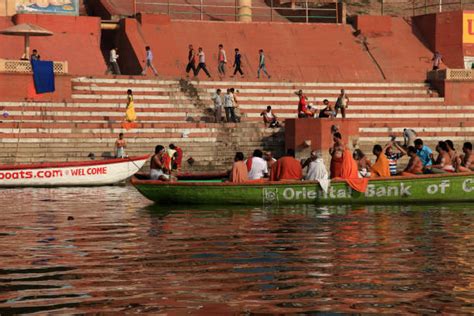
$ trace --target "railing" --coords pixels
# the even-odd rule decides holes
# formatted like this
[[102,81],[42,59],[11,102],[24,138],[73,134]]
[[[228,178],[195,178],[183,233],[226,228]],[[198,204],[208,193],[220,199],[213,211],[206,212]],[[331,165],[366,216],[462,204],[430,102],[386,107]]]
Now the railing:
[[461,10],[466,9],[470,9],[474,8],[474,0],[413,0],[412,3],[411,13],[413,16],[422,14],[437,13],[448,11]]
[[[7,73],[32,73],[32,67],[30,61],[26,60],[10,60],[0,59],[0,72]],[[54,73],[59,75],[68,74],[68,61],[60,62],[53,62],[53,67]]]
[[442,69],[444,70],[440,70],[432,71],[428,72],[428,80],[435,81],[440,81],[444,80],[449,81],[474,81],[474,70],[468,69]]
[[172,18],[202,20],[215,20],[238,21],[241,16],[239,9],[244,7],[250,9],[252,19],[256,21],[280,21],[287,19],[296,22],[333,22],[340,23],[341,19],[338,13],[342,4],[337,0],[321,0],[317,1],[313,0],[298,1],[290,0],[286,1],[270,0],[266,0],[267,6],[239,6],[239,0],[190,0],[186,1],[174,0],[134,0],[134,9],[135,13],[139,12],[152,13],[163,13],[168,15]]
[[474,10],[474,0],[381,0],[377,1],[371,1],[369,6],[366,4],[362,5],[357,1],[347,1],[347,11],[352,15],[362,15],[364,14],[398,16],[407,17],[426,14],[452,11],[459,10]]

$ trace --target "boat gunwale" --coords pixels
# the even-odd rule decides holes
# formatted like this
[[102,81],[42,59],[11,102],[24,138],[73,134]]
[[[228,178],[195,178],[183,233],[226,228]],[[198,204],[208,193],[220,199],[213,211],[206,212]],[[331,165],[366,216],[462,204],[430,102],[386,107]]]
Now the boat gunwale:
[[8,165],[0,165],[0,171],[4,171],[26,169],[33,169],[56,168],[79,167],[104,165],[122,163],[126,163],[138,161],[143,160],[147,160],[151,155],[143,155],[141,156],[136,156],[125,158],[117,158],[100,160],[96,161],[92,160],[88,161],[66,162],[49,162],[30,164]]
[[[208,182],[201,182],[197,181],[193,182],[173,182],[157,180],[140,180],[133,176],[131,176],[130,183],[135,186],[137,185],[156,186],[222,186],[246,186],[287,185],[298,185],[319,184],[318,181],[293,180],[273,181],[251,181],[239,183],[227,182],[216,183]],[[412,176],[396,176],[372,178],[367,178],[369,183],[383,181],[402,181],[422,179],[429,179],[450,178],[474,176],[474,172],[459,172],[461,173],[433,174],[427,174]],[[332,179],[330,183],[347,183],[346,179]]]

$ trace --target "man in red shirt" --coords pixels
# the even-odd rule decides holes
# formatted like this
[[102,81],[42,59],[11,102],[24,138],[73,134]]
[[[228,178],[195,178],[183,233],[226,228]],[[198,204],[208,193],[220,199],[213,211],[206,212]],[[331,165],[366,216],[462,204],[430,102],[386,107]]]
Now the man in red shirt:
[[270,181],[294,180],[302,180],[302,167],[300,162],[293,157],[295,157],[295,153],[293,149],[288,149],[286,156],[282,157],[275,162],[272,167],[270,174]]

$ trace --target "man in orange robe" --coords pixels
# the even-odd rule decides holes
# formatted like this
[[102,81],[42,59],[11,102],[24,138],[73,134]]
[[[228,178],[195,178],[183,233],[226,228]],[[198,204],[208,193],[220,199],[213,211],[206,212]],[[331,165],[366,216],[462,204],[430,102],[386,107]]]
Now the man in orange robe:
[[248,180],[248,172],[246,164],[244,162],[244,156],[242,152],[237,152],[235,157],[233,167],[230,176],[230,182],[237,183],[247,182]]
[[373,154],[378,157],[377,158],[376,162],[371,166],[371,177],[389,177],[391,176],[389,162],[387,158],[383,152],[383,150],[381,146],[377,144],[378,145],[374,145],[373,150]]
[[295,153],[293,149],[288,149],[287,155],[278,159],[276,163],[273,164],[270,176],[270,181],[293,180],[302,180],[302,167],[299,161],[295,159]]

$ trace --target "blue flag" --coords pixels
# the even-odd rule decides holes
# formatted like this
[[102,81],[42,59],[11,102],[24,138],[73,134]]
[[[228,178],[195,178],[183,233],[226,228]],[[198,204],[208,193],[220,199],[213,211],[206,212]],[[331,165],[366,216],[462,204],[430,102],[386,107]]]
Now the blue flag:
[[36,93],[41,94],[39,93],[55,92],[55,82],[54,78],[53,61],[30,60],[32,65],[34,82]]

